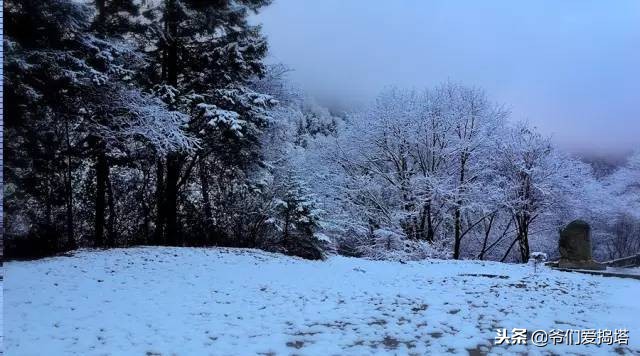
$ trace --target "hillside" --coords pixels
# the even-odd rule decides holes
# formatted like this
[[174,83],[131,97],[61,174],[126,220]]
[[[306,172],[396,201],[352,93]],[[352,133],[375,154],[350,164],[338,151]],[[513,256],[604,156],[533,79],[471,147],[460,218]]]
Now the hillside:
[[[640,293],[640,283],[635,280],[608,278],[543,270],[534,275],[531,266],[472,261],[434,261],[395,263],[340,257],[314,262],[247,249],[214,249],[142,247],[99,251],[81,250],[72,255],[5,264],[4,298],[5,354],[9,355],[68,354],[168,355],[289,354],[467,354],[528,352],[532,354],[549,353],[608,354],[640,352],[640,339],[634,331],[640,330],[640,307],[636,299]],[[527,328],[530,332],[537,329],[630,329],[629,346],[557,345],[543,348],[527,345],[492,345],[498,328]]]

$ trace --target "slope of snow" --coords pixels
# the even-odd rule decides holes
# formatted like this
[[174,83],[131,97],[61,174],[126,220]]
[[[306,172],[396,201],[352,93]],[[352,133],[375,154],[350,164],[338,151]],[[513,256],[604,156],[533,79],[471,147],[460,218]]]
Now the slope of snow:
[[[530,266],[482,262],[426,261],[403,264],[332,256],[328,261],[308,261],[252,250],[142,247],[101,251],[82,250],[71,256],[5,264],[4,299],[4,344],[6,355],[198,355],[301,354],[305,355],[422,354],[478,354],[489,350],[494,355],[527,352],[531,355],[549,353],[590,355],[640,352],[640,282],[636,280],[602,277],[546,270],[534,275]],[[541,348],[529,345],[492,345],[497,328],[558,329],[629,329],[629,346],[558,345]]]

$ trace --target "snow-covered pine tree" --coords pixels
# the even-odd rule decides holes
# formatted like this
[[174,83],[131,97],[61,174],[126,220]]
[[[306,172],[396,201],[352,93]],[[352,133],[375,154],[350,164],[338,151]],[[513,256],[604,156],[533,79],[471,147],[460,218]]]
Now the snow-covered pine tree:
[[290,170],[282,177],[276,177],[279,181],[274,202],[273,217],[269,220],[275,227],[279,236],[280,244],[288,254],[294,255],[309,259],[324,259],[322,242],[316,234],[320,223],[320,212],[314,197],[301,178]]
[[[44,254],[74,247],[72,172],[76,164],[72,158],[83,151],[82,142],[84,135],[77,133],[77,127],[82,121],[78,116],[79,98],[85,89],[102,78],[84,56],[90,46],[84,34],[90,24],[90,9],[84,5],[69,1],[22,1],[5,1],[4,6],[6,16],[4,45],[5,51],[5,141],[7,145],[5,161],[7,194],[5,201],[9,207],[4,213],[8,216],[15,216],[15,220],[10,218],[6,233],[7,249],[21,249],[17,244],[27,245],[24,253]],[[13,235],[26,238],[13,240]],[[60,236],[67,236],[62,242]]]
[[[181,128],[186,117],[177,112],[168,110],[167,105],[135,86],[141,81],[140,68],[145,68],[145,60],[125,38],[127,33],[117,36],[112,32],[96,32],[94,11],[87,5],[67,0],[51,1],[16,0],[4,3],[8,16],[5,41],[6,55],[5,67],[8,103],[6,108],[13,120],[7,120],[6,132],[9,142],[21,143],[20,149],[8,150],[7,169],[14,173],[9,180],[15,189],[16,209],[26,209],[15,229],[21,230],[20,235],[29,235],[32,226],[57,240],[49,244],[49,252],[75,246],[75,235],[94,235],[92,246],[103,246],[102,229],[95,226],[104,227],[104,198],[109,186],[109,166],[107,152],[115,153],[129,165],[133,158],[125,155],[148,148],[163,151],[192,145],[196,142],[185,135]],[[84,221],[95,218],[94,229],[90,233],[85,223],[74,224],[74,215],[82,216]],[[114,197],[110,195],[109,229],[115,231]],[[91,174],[87,162],[97,162],[91,167],[99,178],[100,184],[84,184]],[[63,205],[64,217],[57,218],[59,205]],[[57,241],[59,235],[66,235],[66,242]],[[65,222],[64,229],[57,227],[59,221]],[[28,146],[41,153],[29,152]],[[31,167],[29,171],[24,170],[25,165]],[[37,182],[30,185],[29,178]],[[64,195],[58,200],[54,195]]]
[[[260,32],[260,27],[248,23],[247,17],[269,3],[265,0],[221,1],[210,2],[190,0],[166,0],[150,8],[142,9],[142,13],[154,13],[158,15],[150,27],[151,43],[147,46],[156,59],[156,70],[159,74],[155,81],[154,91],[171,107],[191,115],[190,131],[200,139],[201,148],[193,154],[175,152],[168,154],[157,170],[157,240],[170,244],[195,243],[183,240],[179,206],[184,206],[204,216],[205,226],[199,226],[200,231],[216,230],[215,239],[220,240],[236,234],[233,230],[239,225],[235,215],[247,212],[234,209],[240,206],[242,199],[252,194],[248,180],[249,172],[260,165],[259,136],[270,120],[265,110],[274,103],[270,97],[251,90],[247,85],[252,77],[263,75],[264,70],[263,59],[267,48],[266,41]],[[200,201],[185,195],[184,187],[193,182],[192,173],[196,170],[200,171]],[[198,232],[193,230],[191,236]]]

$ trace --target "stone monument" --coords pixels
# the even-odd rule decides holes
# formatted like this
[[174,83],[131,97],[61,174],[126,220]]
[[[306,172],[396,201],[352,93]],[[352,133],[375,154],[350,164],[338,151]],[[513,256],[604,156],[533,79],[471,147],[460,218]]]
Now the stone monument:
[[597,270],[605,270],[606,266],[593,260],[592,255],[590,228],[589,224],[581,220],[575,220],[567,225],[565,228],[560,231],[559,250],[561,258],[558,263],[559,268]]

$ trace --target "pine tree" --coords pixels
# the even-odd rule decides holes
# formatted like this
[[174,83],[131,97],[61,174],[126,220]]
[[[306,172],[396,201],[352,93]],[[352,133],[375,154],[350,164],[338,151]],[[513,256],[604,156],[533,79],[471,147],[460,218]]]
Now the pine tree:
[[271,220],[280,233],[281,239],[281,245],[285,248],[287,253],[309,259],[324,259],[322,243],[315,234],[320,225],[320,216],[321,211],[318,209],[316,200],[299,176],[289,171],[281,180],[281,185],[276,196],[274,211],[275,215]]
[[[156,236],[169,244],[182,244],[179,229],[179,212],[180,190],[190,178],[194,167],[199,167],[205,176],[213,172],[225,172],[217,177],[235,189],[245,185],[250,172],[259,162],[259,140],[262,128],[266,126],[270,118],[266,115],[266,109],[273,103],[270,97],[252,91],[247,85],[252,77],[263,75],[264,67],[262,61],[267,49],[266,42],[260,33],[260,28],[249,24],[247,20],[249,13],[257,11],[270,1],[220,1],[214,2],[166,0],[159,12],[163,14],[156,22],[160,35],[154,47],[161,78],[153,89],[170,107],[188,114],[193,118],[189,124],[190,130],[202,143],[201,148],[194,154],[174,152],[167,155],[164,160],[164,167],[158,166],[157,173],[158,191]],[[202,192],[203,199],[208,199],[212,195],[226,195],[230,191]],[[213,206],[211,202],[204,201],[203,206]]]
[[[130,152],[140,152],[139,142],[143,147],[162,152],[192,145],[195,141],[185,135],[181,128],[185,121],[185,115],[169,110],[166,104],[136,86],[143,81],[146,62],[133,45],[124,39],[126,32],[116,37],[112,31],[97,32],[91,9],[87,5],[65,0],[30,1],[22,0],[4,3],[9,16],[5,46],[8,50],[5,65],[8,104],[6,109],[14,119],[7,122],[7,137],[17,144],[23,141],[24,147],[33,146],[30,155],[20,156],[24,148],[12,150],[7,160],[11,183],[15,183],[16,196],[25,199],[16,206],[28,209],[29,199],[37,197],[40,202],[36,207],[44,207],[42,216],[33,217],[26,225],[49,226],[41,229],[56,238],[58,229],[50,226],[49,221],[66,221],[67,241],[63,244],[57,242],[51,243],[56,248],[73,247],[75,243],[73,218],[74,210],[86,210],[75,203],[84,196],[74,198],[74,193],[85,178],[85,164],[93,157],[97,188],[86,192],[95,197],[93,246],[102,247],[104,243],[102,236],[105,204],[109,206],[109,219],[110,245],[115,241],[115,199],[112,193],[106,203],[105,194],[112,190],[108,172],[113,158],[107,151],[119,156],[120,164],[131,164]],[[65,219],[55,219],[58,201],[51,196],[64,192]],[[41,183],[41,188],[24,180],[30,175]],[[25,174],[24,165],[31,166],[31,172]]]
[[[26,242],[32,244],[30,253],[49,253],[75,246],[73,216],[72,170],[74,165],[73,158],[80,150],[82,136],[74,133],[69,127],[80,125],[77,108],[79,103],[78,96],[98,79],[92,66],[81,56],[91,46],[82,33],[89,27],[90,11],[86,6],[68,1],[25,1],[8,1],[4,3],[7,20],[5,27],[4,47],[6,51],[5,71],[5,141],[7,145],[5,167],[7,172],[6,183],[9,187],[6,201],[10,207],[4,214],[17,217],[15,223],[9,224],[8,239],[13,234],[26,234],[32,238]],[[58,235],[66,235],[66,241],[60,241]],[[64,221],[64,227],[59,226],[59,221]]]

